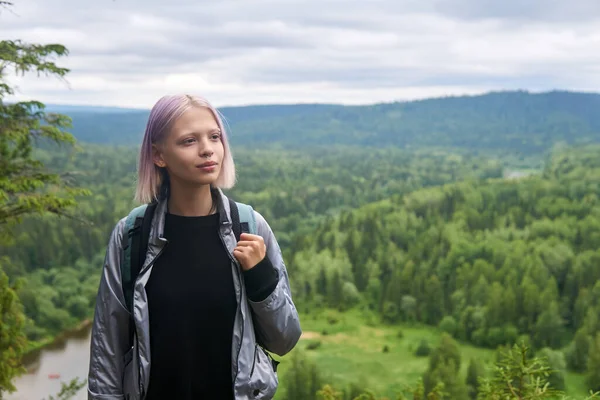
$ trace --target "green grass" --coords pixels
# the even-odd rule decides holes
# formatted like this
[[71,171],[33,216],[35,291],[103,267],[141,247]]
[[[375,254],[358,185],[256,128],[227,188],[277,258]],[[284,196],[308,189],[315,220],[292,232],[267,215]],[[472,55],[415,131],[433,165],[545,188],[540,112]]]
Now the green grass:
[[[390,326],[378,323],[374,317],[364,316],[357,309],[344,313],[328,310],[320,310],[310,314],[300,314],[303,336],[294,351],[302,351],[314,361],[328,382],[340,388],[351,383],[357,383],[361,386],[375,391],[380,396],[387,396],[393,399],[397,393],[408,386],[414,386],[427,368],[428,357],[418,357],[413,354],[423,338],[429,341],[431,349],[436,347],[441,335],[439,330],[431,327],[402,325]],[[477,358],[491,365],[495,351],[460,343],[461,353],[461,373],[464,380],[471,357]],[[566,379],[568,395],[575,399],[582,399],[586,397],[586,392],[583,375],[568,372]],[[282,361],[279,367],[280,387],[274,399],[282,399],[286,384],[285,377],[289,363],[289,355],[278,359]],[[308,349],[311,343],[320,342],[320,346],[313,350]],[[383,353],[384,346],[388,346],[389,352]],[[330,319],[337,321],[330,324]]]
[[586,385],[584,375],[568,371],[566,374],[565,381],[566,379],[567,391],[568,395],[575,399],[583,399],[590,395],[589,390]]

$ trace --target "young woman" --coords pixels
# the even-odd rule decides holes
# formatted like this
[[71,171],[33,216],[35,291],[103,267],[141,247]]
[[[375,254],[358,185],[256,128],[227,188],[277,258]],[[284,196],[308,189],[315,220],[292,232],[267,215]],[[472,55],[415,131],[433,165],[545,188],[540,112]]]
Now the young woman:
[[133,287],[133,314],[127,311],[120,271],[127,235],[124,231],[126,217],[118,222],[110,237],[97,298],[92,334],[88,383],[88,398],[97,400],[120,399],[168,400],[215,399],[272,399],[278,385],[276,364],[263,349],[283,356],[295,346],[301,334],[299,318],[291,296],[287,273],[278,244],[269,225],[259,213],[255,212],[257,235],[243,233],[238,242],[233,232],[229,201],[220,189],[233,187],[235,179],[234,164],[223,125],[217,111],[204,99],[186,95],[162,97],[151,110],[141,148],[136,199],[142,203],[156,202],[145,260]]

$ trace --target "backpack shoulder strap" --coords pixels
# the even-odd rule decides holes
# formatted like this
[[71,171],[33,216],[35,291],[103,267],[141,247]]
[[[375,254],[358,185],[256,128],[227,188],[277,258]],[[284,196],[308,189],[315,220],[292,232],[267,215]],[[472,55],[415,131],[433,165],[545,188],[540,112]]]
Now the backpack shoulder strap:
[[[232,221],[232,228],[237,241],[239,241],[242,232],[254,234],[258,234],[257,231],[256,220],[253,208],[249,205],[242,203],[233,201],[232,199],[229,199],[230,209],[230,213]],[[277,372],[279,361],[274,360],[270,354],[265,351],[265,352],[270,359],[273,370]],[[259,342],[260,346],[264,348]]]
[[121,281],[127,309],[131,312],[133,301],[133,287],[138,274],[144,261],[147,250],[152,217],[156,204],[152,203],[142,205],[133,209],[129,214],[125,222],[126,244],[123,249],[123,257],[121,265]]
[[133,209],[126,218],[124,235],[125,243],[123,250],[123,255],[120,267],[122,285],[126,306],[129,311],[131,311],[132,279],[131,266],[132,244],[136,239],[141,228],[141,224],[147,205],[145,204]]
[[253,208],[249,205],[237,202],[236,203],[238,210],[242,231],[253,234],[257,234],[256,221],[254,212]]
[[257,234],[256,221],[253,208],[249,205],[233,201],[232,199],[229,199],[230,207],[230,211],[234,233],[236,240],[240,241],[240,236],[242,232],[254,234]]

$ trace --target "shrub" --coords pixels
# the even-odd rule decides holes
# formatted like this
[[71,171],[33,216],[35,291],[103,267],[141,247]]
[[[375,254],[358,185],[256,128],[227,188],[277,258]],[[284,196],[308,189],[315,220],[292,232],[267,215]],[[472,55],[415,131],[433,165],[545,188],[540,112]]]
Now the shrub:
[[315,350],[319,348],[321,346],[322,342],[320,341],[312,341],[308,343],[306,348],[308,349],[306,350]]
[[426,357],[430,355],[431,349],[429,343],[424,339],[422,339],[418,347],[415,352],[415,355],[419,357]]

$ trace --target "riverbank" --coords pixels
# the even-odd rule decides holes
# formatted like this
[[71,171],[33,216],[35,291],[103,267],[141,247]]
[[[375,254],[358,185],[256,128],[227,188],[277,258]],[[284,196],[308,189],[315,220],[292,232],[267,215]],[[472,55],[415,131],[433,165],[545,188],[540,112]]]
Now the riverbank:
[[66,330],[54,337],[50,337],[40,341],[31,341],[28,343],[28,347],[22,358],[22,363],[29,374],[36,369],[36,365],[42,351],[45,350],[57,350],[65,347],[69,339],[74,338],[82,338],[88,335],[91,329],[93,321],[89,318],[82,321],[72,328]]

